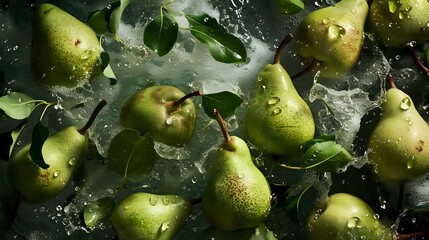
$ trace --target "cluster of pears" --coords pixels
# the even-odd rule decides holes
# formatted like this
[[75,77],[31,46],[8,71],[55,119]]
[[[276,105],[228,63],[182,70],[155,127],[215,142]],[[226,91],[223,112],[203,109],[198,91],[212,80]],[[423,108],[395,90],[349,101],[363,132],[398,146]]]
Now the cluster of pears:
[[405,47],[407,43],[411,42],[422,43],[429,40],[429,14],[428,16],[429,5],[429,1],[413,0],[374,0],[370,6],[369,21],[372,29],[381,43],[387,47]]
[[213,113],[221,127],[222,132],[224,136],[224,141],[219,147],[214,158],[209,178],[202,195],[202,206],[203,212],[208,221],[216,228],[223,231],[230,231],[248,228],[257,227],[263,222],[269,213],[271,202],[271,189],[265,177],[254,164],[247,144],[237,136],[230,136],[222,119],[219,113],[215,110]]
[[381,105],[382,111],[382,116],[369,137],[368,156],[375,164],[378,174],[382,179],[395,182],[403,182],[409,180],[425,173],[429,172],[429,127],[425,120],[422,118],[416,109],[410,96],[397,88],[394,84],[391,76],[388,77],[391,83],[391,87],[386,93],[386,101]]
[[182,146],[189,142],[192,137],[195,130],[196,120],[196,109],[194,104],[189,98],[195,95],[202,95],[200,91],[190,93],[186,95],[179,89],[173,86],[161,85],[159,86],[154,86],[142,89],[129,98],[123,107],[120,116],[120,122],[122,126],[137,130],[143,135],[146,133],[150,133],[155,141],[174,146]]
[[141,192],[137,192],[129,195],[118,204],[115,207],[112,214],[112,224],[120,240],[165,240],[172,239],[180,228],[185,224],[187,219],[191,214],[191,204],[185,199],[177,195],[161,195]]
[[355,239],[382,240],[381,239],[389,240],[393,239],[393,235],[388,226],[386,226],[379,220],[378,216],[368,204],[359,198],[347,193],[337,193],[332,195],[313,209],[309,216],[307,223],[307,235],[309,240],[330,239],[346,240]]
[[73,87],[94,77],[102,73],[102,63],[101,54],[103,50],[97,37],[94,31],[87,25],[61,9],[51,4],[43,3],[37,9],[34,15],[33,28],[33,36],[31,52],[31,65],[34,76],[42,83],[49,86],[56,85],[68,87]]
[[314,11],[307,15],[298,26],[297,33],[296,51],[301,57],[313,59],[317,64],[316,70],[320,71],[320,77],[334,78],[349,72],[357,62],[364,42],[364,28],[369,8],[366,0],[342,0],[331,6]]
[[107,104],[103,100],[97,107],[87,124],[81,129],[75,126],[69,126],[48,137],[44,143],[41,150],[44,162],[50,166],[45,169],[36,164],[31,157],[30,152],[31,144],[26,145],[10,158],[7,174],[8,180],[11,186],[18,190],[25,200],[32,203],[42,203],[56,196],[64,188],[71,178],[76,169],[83,163],[87,151],[88,139],[87,131],[93,122],[96,116],[102,108]]
[[292,39],[292,35],[288,34],[279,46],[273,64],[269,64],[264,67],[260,73],[256,82],[254,94],[250,101],[245,117],[244,125],[246,134],[249,141],[265,152],[278,155],[295,155],[301,152],[301,148],[306,142],[314,137],[315,129],[315,125],[311,110],[305,101],[299,94],[295,88],[289,75],[280,63],[280,55],[282,50],[288,42]]

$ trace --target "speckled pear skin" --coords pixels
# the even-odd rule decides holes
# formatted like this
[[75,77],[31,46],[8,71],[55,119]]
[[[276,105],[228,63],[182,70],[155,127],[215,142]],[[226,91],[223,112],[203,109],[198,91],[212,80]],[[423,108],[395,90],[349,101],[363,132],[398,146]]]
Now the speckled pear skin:
[[202,196],[202,204],[203,212],[209,222],[218,229],[224,231],[229,231],[259,226],[265,219],[269,212],[271,201],[271,191],[268,183],[264,176],[254,164],[251,158],[249,150],[245,142],[238,137],[232,136],[230,142],[226,142],[221,145],[218,150],[213,163],[210,176]]
[[73,87],[94,77],[101,74],[101,59],[100,55],[103,50],[95,33],[91,28],[68,13],[57,7],[48,3],[44,3],[39,6],[33,17],[33,38],[31,52],[31,61],[32,71],[35,77],[42,83],[49,86],[57,85],[68,87]]
[[307,15],[298,26],[296,37],[297,41],[296,48],[299,55],[304,58],[314,58],[321,62],[320,66],[314,70],[320,71],[320,77],[331,78],[335,78],[350,72],[350,71],[357,62],[364,42],[364,27],[369,8],[366,0],[342,0],[334,5],[314,11]]
[[196,122],[196,110],[195,106],[191,100],[187,99],[182,103],[178,109],[167,108],[168,104],[181,98],[186,95],[181,90],[172,86],[163,85],[159,86],[155,86],[143,89],[139,91],[129,98],[123,107],[120,116],[120,122],[122,126],[139,131],[142,135],[148,132],[151,134],[155,141],[164,143],[171,146],[182,146],[190,141],[195,130]]
[[33,203],[42,203],[58,195],[62,189],[66,186],[77,167],[83,162],[86,152],[88,139],[86,135],[80,134],[75,126],[70,126],[61,130],[49,137],[42,146],[42,154],[45,162],[50,166],[46,169],[42,169],[34,163],[29,154],[30,144],[26,145],[21,149],[9,160],[9,164],[7,174],[9,184],[18,190],[23,196],[26,201]]
[[279,64],[268,64],[260,73],[256,82],[254,95],[251,99],[245,117],[244,125],[247,138],[253,144],[257,146],[263,151],[271,154],[282,155],[295,155],[301,153],[301,148],[306,142],[314,137],[315,129],[315,125],[312,113],[307,103],[304,101],[296,90],[286,70]]
[[368,152],[368,158],[374,162],[377,175],[383,179],[388,181],[401,182],[409,180],[425,173],[429,171],[429,127],[424,119],[418,113],[410,97],[402,91],[396,88],[390,88],[386,94],[386,101],[382,105],[382,114],[381,118],[372,132],[369,139]]
[[160,195],[141,192],[131,194],[121,201],[114,209],[112,215],[112,223],[117,234],[120,240],[167,240],[172,239],[175,235],[186,222],[187,218],[191,215],[192,209],[190,203],[185,199],[176,195]]
[[426,42],[429,38],[429,29],[428,25],[429,19],[429,2],[426,0],[374,0],[370,6],[369,21],[372,31],[375,33],[378,40],[387,47],[405,47],[408,42],[414,41],[418,43]]

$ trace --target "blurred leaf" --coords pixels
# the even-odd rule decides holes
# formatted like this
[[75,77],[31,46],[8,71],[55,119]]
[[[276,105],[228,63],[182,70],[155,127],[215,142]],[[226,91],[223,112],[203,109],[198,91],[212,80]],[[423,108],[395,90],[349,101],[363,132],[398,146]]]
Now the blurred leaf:
[[302,222],[300,218],[300,202],[304,194],[313,186],[315,182],[311,182],[303,191],[301,191],[299,195],[295,195],[289,196],[286,200],[286,211],[291,220],[298,224],[302,225]]
[[35,106],[34,99],[23,93],[13,92],[10,93],[0,98],[0,109],[1,109],[10,117],[14,119],[20,120],[23,119],[28,118],[32,111],[34,110]]
[[163,12],[157,17],[149,23],[145,29],[144,34],[144,44],[149,48],[157,53],[161,57],[168,53],[173,47],[177,40],[178,30],[178,25],[175,19]]
[[42,153],[42,147],[49,135],[49,130],[47,127],[43,126],[41,122],[38,122],[35,126],[33,130],[32,137],[32,141],[29,152],[30,152],[30,156],[33,162],[37,165],[43,169],[45,169],[49,168],[49,165],[45,163]]
[[303,148],[305,153],[305,151],[306,151],[312,146],[316,143],[321,142],[330,141],[334,141],[336,137],[333,133],[332,135],[323,135],[312,139],[306,142],[306,143]]
[[85,206],[84,213],[84,221],[86,226],[90,228],[94,228],[95,227],[104,219],[110,215],[114,207],[114,199],[111,197],[105,197],[90,202],[90,203]]
[[235,114],[236,108],[240,106],[243,101],[238,95],[232,93],[227,91],[217,93],[209,94],[202,94],[202,103],[205,113],[211,118],[213,118],[212,113],[213,109],[216,109],[221,115],[225,119]]
[[106,52],[102,52],[100,58],[101,56],[102,61],[102,65],[101,65],[103,72],[104,76],[105,76],[110,79],[110,85],[114,85],[117,83],[115,74],[114,73],[109,63],[110,63],[110,57],[108,53]]
[[320,172],[336,172],[348,164],[353,158],[347,150],[342,146],[338,144],[333,141],[329,141],[325,142],[320,142],[316,143],[306,151],[303,157],[304,167]]
[[18,125],[16,129],[11,132],[12,142],[10,146],[9,152],[9,156],[11,156],[15,145],[18,138],[23,129],[26,127],[28,121],[25,120]]
[[292,15],[297,13],[303,10],[305,6],[304,7],[304,2],[301,0],[276,0],[276,6],[279,10],[281,12],[287,15]]
[[205,44],[208,49],[215,60],[225,63],[239,63],[246,62],[247,58],[247,53],[243,43],[242,44],[241,40],[231,34],[227,33],[226,29],[219,24],[216,19],[206,14],[201,15],[185,15],[190,25],[190,29],[191,33],[196,39]]
[[137,182],[145,179],[151,172],[154,166],[157,154],[154,148],[154,142],[150,134],[147,134],[142,137],[139,132],[131,129],[125,129],[113,138],[109,147],[107,161],[108,167],[132,182]]

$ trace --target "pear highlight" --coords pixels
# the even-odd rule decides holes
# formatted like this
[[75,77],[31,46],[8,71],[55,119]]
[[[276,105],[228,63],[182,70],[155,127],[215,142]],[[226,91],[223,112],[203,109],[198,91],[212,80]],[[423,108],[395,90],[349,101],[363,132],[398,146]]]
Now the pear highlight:
[[314,137],[315,129],[315,125],[312,113],[308,105],[301,97],[295,88],[289,75],[279,62],[279,60],[282,48],[291,40],[292,35],[288,35],[279,47],[273,64],[266,65],[260,73],[256,82],[254,94],[250,101],[244,120],[244,124],[246,135],[249,141],[265,152],[278,155],[296,155],[301,153],[301,148],[306,142]]
[[34,15],[33,26],[33,38],[31,52],[31,65],[34,76],[43,84],[50,86],[56,85],[68,87],[73,87],[94,77],[102,73],[101,65],[102,61],[100,56],[103,50],[95,33],[91,28],[68,13],[57,7],[51,4],[45,3],[40,5]]
[[364,27],[368,12],[368,3],[364,0],[342,0],[334,5],[314,11],[306,16],[299,25],[297,29],[297,36],[296,49],[298,54],[304,58],[309,58],[319,63],[315,70],[320,72],[320,77],[331,78],[335,78],[350,72],[353,67],[357,62],[364,42]]
[[210,176],[202,195],[202,204],[203,212],[209,222],[216,228],[223,231],[230,231],[259,226],[265,219],[269,212],[271,203],[271,191],[268,183],[264,176],[254,164],[251,157],[250,152],[245,142],[241,139],[235,136],[229,136],[224,123],[218,112],[213,112],[217,116],[217,120],[222,127],[225,140],[219,147],[213,163]]

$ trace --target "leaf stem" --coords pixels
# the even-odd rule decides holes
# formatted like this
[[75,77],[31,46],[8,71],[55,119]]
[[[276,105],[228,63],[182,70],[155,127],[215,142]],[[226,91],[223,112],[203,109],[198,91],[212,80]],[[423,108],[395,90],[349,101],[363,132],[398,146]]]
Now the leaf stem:
[[424,65],[420,59],[420,58],[417,54],[415,49],[413,47],[409,46],[407,46],[408,49],[413,58],[414,62],[417,64],[420,69],[425,75],[429,75],[429,68]]
[[293,36],[291,33],[288,33],[277,48],[273,63],[274,64],[279,64],[280,62],[281,53],[285,46],[292,40]]
[[55,104],[56,103],[48,103],[44,102],[46,103],[39,103],[42,104],[46,104],[46,105],[40,117],[39,121],[41,122],[47,110],[47,108]]
[[107,102],[104,100],[102,100],[97,106],[94,110],[90,118],[85,126],[78,131],[80,134],[84,135],[91,126],[95,120],[98,114],[99,114],[103,107],[107,105]]
[[216,117],[216,120],[220,126],[226,143],[231,141],[231,138],[227,130],[227,129],[226,125],[221,116],[219,112],[215,109],[213,109],[212,114],[212,115]]
[[316,59],[313,59],[308,66],[298,73],[292,76],[291,79],[292,80],[294,80],[306,74],[312,70],[320,64],[320,61]]

